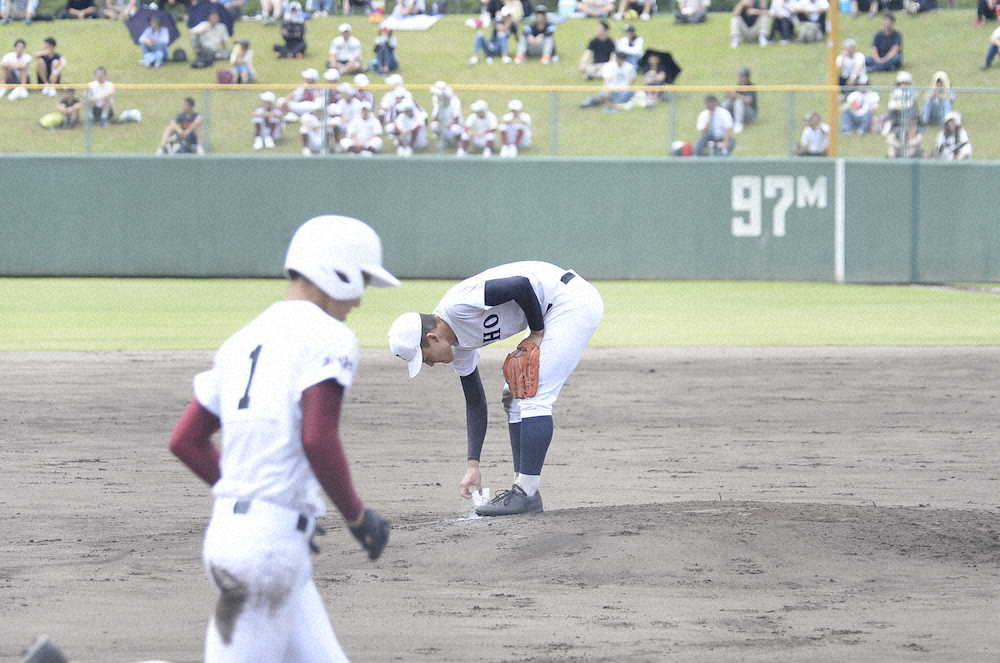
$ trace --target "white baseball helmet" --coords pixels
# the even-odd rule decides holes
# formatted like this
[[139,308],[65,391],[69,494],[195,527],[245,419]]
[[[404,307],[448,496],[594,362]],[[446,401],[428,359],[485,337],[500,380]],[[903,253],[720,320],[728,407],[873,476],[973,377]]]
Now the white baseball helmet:
[[400,285],[398,279],[382,266],[382,248],[380,239],[373,229],[361,221],[350,217],[334,215],[323,215],[308,220],[295,232],[290,243],[285,263],[286,274],[294,271],[306,277],[332,299],[343,300],[357,299],[363,294],[366,274],[373,287],[391,287]]
[[409,378],[413,378],[419,373],[422,365],[422,353],[420,345],[422,334],[422,327],[420,315],[414,312],[408,312],[397,317],[390,327],[388,333],[389,347],[393,355],[407,362]]

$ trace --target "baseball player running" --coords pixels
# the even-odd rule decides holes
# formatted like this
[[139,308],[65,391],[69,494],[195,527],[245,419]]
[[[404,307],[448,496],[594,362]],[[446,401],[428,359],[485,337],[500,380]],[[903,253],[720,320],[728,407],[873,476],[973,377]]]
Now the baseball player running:
[[464,280],[447,291],[432,314],[405,313],[396,319],[389,330],[389,342],[392,353],[407,362],[411,379],[419,373],[422,364],[451,363],[461,382],[467,406],[468,467],[460,484],[461,496],[470,497],[470,488],[481,490],[480,458],[487,426],[487,402],[478,369],[480,348],[528,329],[529,334],[508,357],[504,365],[505,384],[502,401],[507,414],[515,477],[513,488],[499,492],[493,500],[475,509],[479,515],[494,516],[543,511],[539,489],[541,471],[553,433],[552,409],[565,382],[573,372],[603,316],[603,300],[595,287],[575,273],[545,262],[527,261],[497,266]]
[[[284,268],[290,281],[285,300],[274,304],[226,341],[217,352],[212,369],[194,377],[195,396],[179,420],[170,441],[170,450],[213,489],[214,507],[202,548],[206,568],[220,595],[206,634],[205,663],[340,663],[348,660],[340,647],[311,576],[310,541],[324,507],[320,487],[330,497],[371,559],[377,559],[388,539],[389,525],[377,512],[364,507],[356,493],[338,433],[339,415],[345,390],[352,385],[358,360],[357,339],[343,321],[359,301],[367,284],[382,287],[399,285],[397,279],[382,267],[381,241],[371,227],[353,218],[321,215],[302,224],[291,240]],[[221,448],[215,448],[209,437],[222,426]]]

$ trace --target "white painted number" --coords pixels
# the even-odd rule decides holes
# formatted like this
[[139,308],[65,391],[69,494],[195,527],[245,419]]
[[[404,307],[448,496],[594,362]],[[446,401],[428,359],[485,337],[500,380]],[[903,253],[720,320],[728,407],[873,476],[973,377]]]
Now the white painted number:
[[773,175],[764,177],[758,176],[733,176],[731,187],[731,202],[733,214],[731,228],[733,237],[760,237],[763,233],[763,202],[765,198],[775,200],[771,218],[771,226],[773,237],[786,237],[786,214],[794,202],[796,209],[811,207],[823,209],[827,208],[827,176],[819,176],[811,184],[806,176]]

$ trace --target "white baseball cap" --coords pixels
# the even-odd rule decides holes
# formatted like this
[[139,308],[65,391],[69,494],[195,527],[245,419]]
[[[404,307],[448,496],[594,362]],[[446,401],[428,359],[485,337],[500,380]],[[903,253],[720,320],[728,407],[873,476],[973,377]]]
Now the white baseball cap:
[[353,80],[357,87],[364,87],[370,85],[370,80],[365,74],[361,73],[355,76]]
[[436,82],[431,86],[430,91],[431,93],[440,95],[444,93],[447,88],[447,85],[445,81],[440,80]]
[[348,23],[341,23],[338,29],[339,32],[348,32],[352,29],[350,24]]
[[912,83],[912,76],[909,72],[905,71],[900,71],[896,77],[896,84],[907,82],[905,83]]
[[305,79],[315,80],[319,78],[319,74],[317,70],[313,68],[309,68],[302,71],[300,76]]
[[512,99],[508,104],[508,110],[519,112],[523,110],[523,104],[520,100],[516,99]]
[[340,71],[334,68],[329,68],[324,72],[323,77],[326,81],[334,82],[340,80],[341,76]]
[[393,355],[407,362],[409,378],[415,377],[421,370],[423,358],[420,345],[422,333],[422,326],[420,314],[413,312],[408,312],[397,317],[390,327],[388,333],[389,346]]
[[950,120],[952,120],[958,125],[962,125],[962,118],[961,114],[957,111],[951,111],[945,115],[944,120],[945,123]]
[[269,91],[265,91],[259,95],[259,100],[270,103],[276,103],[276,96],[273,92]]
[[484,100],[480,99],[473,102],[470,107],[473,112],[479,112],[488,110],[488,103]]
[[392,86],[403,85],[403,79],[401,75],[397,74],[392,74],[385,79],[385,84]]

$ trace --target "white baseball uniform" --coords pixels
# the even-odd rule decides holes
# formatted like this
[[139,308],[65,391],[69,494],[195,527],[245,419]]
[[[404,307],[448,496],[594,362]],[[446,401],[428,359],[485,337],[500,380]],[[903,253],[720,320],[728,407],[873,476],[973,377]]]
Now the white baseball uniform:
[[503,137],[503,143],[517,146],[522,149],[530,148],[532,143],[532,122],[530,114],[522,111],[516,114],[509,112],[505,114],[499,127],[499,131]]
[[458,376],[470,375],[479,364],[479,348],[523,331],[529,326],[520,304],[513,300],[494,306],[485,304],[486,281],[511,277],[526,277],[540,305],[545,329],[540,350],[539,386],[535,397],[513,401],[508,416],[509,423],[519,423],[523,417],[549,416],[563,386],[576,367],[586,346],[603,317],[603,300],[595,287],[574,272],[541,261],[523,261],[497,266],[467,279],[449,289],[434,310],[434,314],[446,322],[459,340],[454,352],[453,368]]
[[391,133],[397,145],[410,147],[414,149],[422,149],[427,146],[426,115],[422,110],[415,110],[414,114],[400,113],[396,118]]
[[208,575],[217,586],[245,599],[226,614],[220,609],[207,627],[205,663],[336,663],[348,661],[337,640],[319,594],[311,578],[312,568],[308,544],[315,527],[315,518],[325,511],[320,486],[302,447],[300,398],[305,389],[333,379],[346,389],[352,384],[358,360],[358,347],[353,331],[309,301],[282,301],[271,306],[225,342],[215,356],[213,368],[194,379],[195,399],[222,422],[221,477],[212,490],[215,500],[212,518],[205,535],[203,554]]
[[454,95],[446,98],[442,95],[433,95],[431,118],[432,126],[439,139],[452,144],[459,138],[462,132],[462,123],[463,119],[460,99]]
[[321,125],[312,126],[304,124],[300,128],[300,134],[306,138],[306,147],[314,154],[318,154],[323,151],[326,135],[326,129]]
[[462,140],[479,149],[492,148],[494,144],[498,122],[495,114],[487,110],[482,118],[476,113],[470,114],[466,119],[462,136]]
[[347,134],[341,143],[345,150],[359,144],[363,149],[374,152],[379,152],[383,148],[382,132],[382,126],[378,119],[373,114],[369,114],[367,120],[360,116],[353,119],[347,126]]

